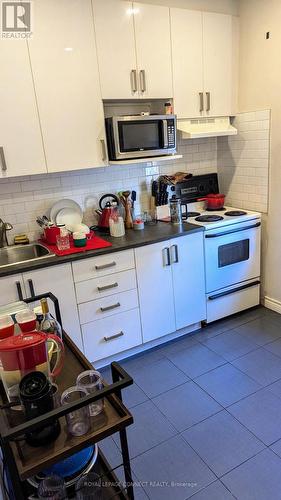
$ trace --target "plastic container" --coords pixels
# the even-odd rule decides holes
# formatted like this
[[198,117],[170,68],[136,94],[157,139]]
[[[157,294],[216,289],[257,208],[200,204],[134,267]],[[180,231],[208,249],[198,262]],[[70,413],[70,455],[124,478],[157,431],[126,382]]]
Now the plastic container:
[[[87,394],[92,394],[99,390],[103,388],[102,378],[100,373],[95,370],[88,370],[79,374],[76,382],[78,387],[81,387],[86,390]],[[104,405],[104,401],[105,400],[101,399],[89,405],[90,416],[95,416],[99,414],[103,411]]]
[[110,235],[114,237],[121,237],[125,235],[125,229],[123,217],[119,216],[117,218],[113,217],[112,219],[112,216],[109,220]]
[[35,330],[36,330],[36,324],[37,318],[35,313],[29,309],[27,309],[17,313],[15,317],[16,321],[18,324],[20,328],[23,333],[31,332]]
[[[78,410],[73,411],[66,414],[66,418],[68,430],[69,434],[76,436],[81,436],[87,433],[90,427],[90,417],[89,410],[88,406],[84,406]],[[69,388],[64,391],[61,397],[61,403],[62,405],[74,402],[87,395],[87,391],[83,388],[75,386]]]
[[11,336],[14,335],[14,329],[15,327],[14,322],[11,316],[7,315],[0,317],[0,340]]

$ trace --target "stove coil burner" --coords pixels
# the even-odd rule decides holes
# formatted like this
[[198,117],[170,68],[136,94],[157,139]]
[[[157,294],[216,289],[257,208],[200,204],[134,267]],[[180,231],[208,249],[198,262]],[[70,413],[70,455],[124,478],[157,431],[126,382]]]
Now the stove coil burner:
[[221,216],[217,215],[201,215],[203,216],[196,217],[196,219],[195,220],[199,222],[214,222],[219,221],[225,219]]
[[200,216],[200,212],[186,212],[188,213],[184,213],[183,215],[188,218],[189,216],[190,218]]
[[225,212],[225,214],[223,215],[230,216],[242,216],[247,214],[247,212],[240,210],[232,210],[234,211],[229,211]]

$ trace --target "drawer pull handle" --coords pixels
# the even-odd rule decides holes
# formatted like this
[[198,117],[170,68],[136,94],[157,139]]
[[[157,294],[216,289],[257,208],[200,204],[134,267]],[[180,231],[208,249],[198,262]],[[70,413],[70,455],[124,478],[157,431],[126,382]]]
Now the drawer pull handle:
[[99,287],[99,285],[97,288],[99,292],[103,291],[117,287],[118,287],[118,283],[116,281],[115,283]]
[[124,332],[122,331],[117,334],[113,335],[109,337],[104,337],[104,341],[107,342],[118,338],[123,336],[124,334]]
[[95,268],[96,270],[100,270],[112,267],[116,265],[116,262],[114,261],[111,262],[106,264],[100,265],[96,265]]
[[105,312],[119,307],[122,305],[118,302],[118,303],[105,307],[102,307],[100,308],[101,312]]

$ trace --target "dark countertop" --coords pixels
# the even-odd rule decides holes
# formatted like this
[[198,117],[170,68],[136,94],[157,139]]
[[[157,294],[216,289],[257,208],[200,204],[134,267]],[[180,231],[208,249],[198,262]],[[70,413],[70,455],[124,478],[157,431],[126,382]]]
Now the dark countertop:
[[103,238],[112,243],[112,246],[100,249],[83,252],[65,256],[52,256],[40,260],[36,260],[24,263],[15,264],[0,268],[0,277],[2,277],[18,273],[30,271],[60,264],[115,252],[123,250],[127,250],[163,241],[197,232],[203,231],[205,227],[187,223],[185,223],[181,226],[169,224],[171,223],[158,222],[157,224],[145,226],[145,229],[140,231],[133,230],[129,230],[124,237],[113,238],[108,235],[97,233]]

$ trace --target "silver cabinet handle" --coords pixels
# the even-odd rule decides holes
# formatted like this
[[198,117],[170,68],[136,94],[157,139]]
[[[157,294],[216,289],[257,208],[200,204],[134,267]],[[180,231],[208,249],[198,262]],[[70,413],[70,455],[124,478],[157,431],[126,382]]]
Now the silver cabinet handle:
[[103,291],[117,287],[118,287],[118,283],[116,281],[115,283],[99,287],[99,285],[97,288],[99,292]]
[[199,92],[200,107],[199,110],[201,112],[205,111],[204,110],[204,99],[203,92]]
[[166,267],[171,265],[171,262],[169,248],[167,247],[166,246],[163,250],[163,256],[164,266]]
[[145,70],[140,70],[140,83],[141,91],[144,92],[146,91],[146,83]]
[[101,144],[102,157],[102,161],[106,161],[107,157],[106,150],[105,140],[103,139],[100,140]]
[[135,70],[131,70],[130,76],[131,80],[131,88],[132,92],[136,93],[138,89],[137,88],[137,71]]
[[174,263],[178,263],[179,261],[178,249],[178,245],[174,244],[176,245],[172,245],[170,249],[172,256],[171,260],[173,264]]
[[95,265],[95,269],[97,270],[101,270],[109,268],[116,266],[116,262],[114,261],[111,262],[106,264],[100,265]]
[[210,98],[210,92],[206,92],[206,101],[207,99],[206,111],[210,111],[210,105],[211,107]]
[[106,307],[100,307],[101,312],[106,312],[112,310],[121,306],[121,305],[118,301],[117,303]]
[[104,341],[107,342],[118,338],[123,336],[124,334],[124,332],[122,331],[117,334],[113,335],[109,337],[104,337]]
[[2,172],[7,171],[7,166],[5,158],[4,149],[3,147],[0,147],[0,154],[1,170],[4,171]]

